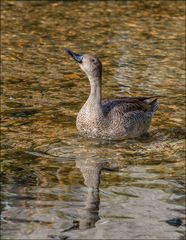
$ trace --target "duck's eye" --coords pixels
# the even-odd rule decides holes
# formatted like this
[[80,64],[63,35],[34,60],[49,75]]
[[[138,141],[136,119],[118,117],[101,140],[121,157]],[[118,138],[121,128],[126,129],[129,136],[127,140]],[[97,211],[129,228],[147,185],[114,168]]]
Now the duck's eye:
[[96,60],[95,59],[91,59],[92,62],[95,63],[96,63]]

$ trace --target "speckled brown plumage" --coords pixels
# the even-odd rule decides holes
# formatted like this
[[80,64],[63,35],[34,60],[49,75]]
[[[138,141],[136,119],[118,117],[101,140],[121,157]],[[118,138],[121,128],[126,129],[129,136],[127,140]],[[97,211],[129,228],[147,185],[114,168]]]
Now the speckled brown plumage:
[[132,138],[137,137],[147,132],[150,126],[151,120],[155,112],[158,108],[158,104],[156,99],[149,97],[124,97],[120,99],[116,99],[107,101],[102,101],[101,87],[102,83],[102,65],[98,58],[88,55],[79,55],[67,50],[71,57],[73,57],[80,65],[81,69],[85,72],[88,77],[90,83],[91,89],[90,94],[86,102],[83,106],[78,114],[76,122],[77,129],[81,135],[88,137],[96,138],[113,139]]

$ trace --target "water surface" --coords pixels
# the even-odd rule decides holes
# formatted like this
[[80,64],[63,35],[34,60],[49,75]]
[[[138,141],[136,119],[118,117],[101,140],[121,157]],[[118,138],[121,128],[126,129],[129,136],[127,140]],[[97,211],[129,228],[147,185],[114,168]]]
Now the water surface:
[[[185,6],[184,1],[168,1],[89,1],[85,2],[77,1],[2,1],[2,93],[1,97],[2,123],[2,148],[1,152],[2,186],[2,223],[1,236],[5,239],[183,239],[185,226],[184,213],[185,202],[184,195],[184,78]],[[64,52],[64,48],[68,48],[78,53],[93,53],[99,57],[104,66],[103,79],[103,94],[105,98],[128,96],[159,96],[160,108],[154,116],[149,136],[131,140],[116,141],[88,140],[78,136],[75,125],[76,115],[89,94],[89,83],[79,68]]]

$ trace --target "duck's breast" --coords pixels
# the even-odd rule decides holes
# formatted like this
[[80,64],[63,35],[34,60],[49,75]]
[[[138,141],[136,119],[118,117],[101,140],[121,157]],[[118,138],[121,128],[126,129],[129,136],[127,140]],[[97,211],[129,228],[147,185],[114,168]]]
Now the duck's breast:
[[93,137],[97,137],[102,131],[104,121],[104,117],[102,113],[100,111],[93,109],[89,106],[84,105],[81,109],[77,116],[76,121],[76,126],[78,131],[82,134],[84,134],[89,135]]

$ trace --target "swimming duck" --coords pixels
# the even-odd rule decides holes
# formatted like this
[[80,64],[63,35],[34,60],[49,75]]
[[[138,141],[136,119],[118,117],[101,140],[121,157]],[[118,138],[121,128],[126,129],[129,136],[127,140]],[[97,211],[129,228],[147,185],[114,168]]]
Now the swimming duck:
[[65,50],[75,61],[79,63],[80,68],[85,72],[89,80],[90,84],[90,92],[89,96],[87,100],[77,115],[76,124],[77,129],[81,135],[93,138],[114,139],[114,140],[126,138],[133,138],[138,137],[142,135],[147,132],[150,126],[152,118],[155,112],[158,108],[158,104],[157,100],[152,97],[124,97],[119,99],[115,99],[107,101],[102,101],[102,64],[98,58],[87,54],[80,55],[73,52],[69,50]]

